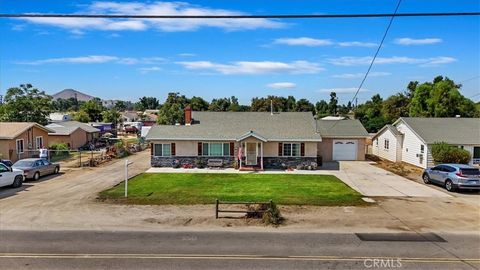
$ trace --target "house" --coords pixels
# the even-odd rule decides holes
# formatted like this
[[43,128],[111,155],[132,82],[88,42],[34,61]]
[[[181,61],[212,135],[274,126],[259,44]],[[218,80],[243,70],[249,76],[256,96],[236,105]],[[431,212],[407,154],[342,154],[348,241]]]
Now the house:
[[140,117],[138,113],[134,111],[124,111],[126,112],[122,112],[121,115],[123,122],[136,122],[140,120]]
[[60,122],[71,121],[72,119],[71,115],[67,113],[54,112],[56,113],[51,113],[49,116],[49,122]]
[[0,159],[8,159],[14,162],[20,159],[39,155],[37,150],[49,145],[49,140],[48,133],[54,131],[37,123],[29,122],[0,122]]
[[53,123],[46,126],[48,128],[52,130],[52,132],[48,133],[50,145],[62,143],[66,144],[70,149],[77,149],[85,145],[90,142],[92,142],[99,137],[100,130],[91,126],[87,124],[76,121],[69,121],[65,122]]
[[366,144],[366,139],[370,136],[359,120],[354,119],[336,118],[323,118],[317,121],[317,129],[322,138],[322,141],[318,143],[317,150],[318,148],[318,155],[321,156],[323,161],[354,160],[365,160]]
[[[151,166],[156,167],[171,167],[175,160],[183,164],[195,164],[200,161],[206,163],[210,160],[221,160],[222,164],[227,167],[253,168],[257,169],[291,167],[310,165],[318,163],[321,155],[325,155],[325,162],[335,159],[364,159],[364,140],[367,133],[357,120],[324,120],[331,121],[327,123],[322,120],[315,120],[311,112],[281,112],[277,113],[263,112],[200,112],[185,108],[185,125],[162,125],[152,126],[145,139],[152,144]],[[341,151],[353,151],[342,156]],[[339,142],[344,144],[343,148]]]
[[373,138],[373,143],[372,150],[373,154],[385,159],[395,162],[405,162],[423,168],[430,167],[434,165],[431,149],[433,143],[442,141],[469,151],[472,157],[469,165],[480,164],[480,118],[417,118],[401,117],[391,125],[384,126]]

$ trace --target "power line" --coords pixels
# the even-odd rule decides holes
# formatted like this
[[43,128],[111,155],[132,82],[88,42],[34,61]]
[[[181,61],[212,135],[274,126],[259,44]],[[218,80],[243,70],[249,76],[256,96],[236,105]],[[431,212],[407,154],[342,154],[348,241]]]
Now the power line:
[[394,17],[439,17],[450,16],[476,16],[480,15],[480,12],[442,12],[438,13],[389,13],[367,14],[288,14],[266,15],[144,15],[110,14],[34,14],[26,13],[10,14],[6,13],[0,14],[0,18],[100,18],[151,19],[311,19],[334,18],[365,18]]
[[374,55],[365,75],[362,80],[351,102],[353,103],[358,94],[367,78],[369,73],[382,46],[386,38],[386,37],[396,15],[402,1],[403,0],[398,0],[398,2],[394,12],[391,17],[391,18],[387,27],[380,43]]
[[475,79],[480,78],[480,75],[479,75],[472,77],[459,82],[459,84],[470,81]]

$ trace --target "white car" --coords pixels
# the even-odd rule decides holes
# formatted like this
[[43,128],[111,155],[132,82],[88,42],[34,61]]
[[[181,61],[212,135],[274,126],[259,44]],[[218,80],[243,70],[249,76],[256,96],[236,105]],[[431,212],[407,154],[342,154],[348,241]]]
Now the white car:
[[10,186],[14,188],[17,188],[22,186],[24,179],[24,174],[22,170],[14,169],[8,167],[2,163],[0,163],[0,187],[6,186]]

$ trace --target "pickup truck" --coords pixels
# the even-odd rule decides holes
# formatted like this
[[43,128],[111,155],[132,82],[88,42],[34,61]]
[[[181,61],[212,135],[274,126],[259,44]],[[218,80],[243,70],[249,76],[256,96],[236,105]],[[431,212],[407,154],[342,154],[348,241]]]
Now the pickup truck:
[[6,186],[10,186],[14,188],[17,188],[22,186],[24,179],[23,171],[18,169],[12,169],[11,167],[7,167],[4,163],[0,163],[0,187]]

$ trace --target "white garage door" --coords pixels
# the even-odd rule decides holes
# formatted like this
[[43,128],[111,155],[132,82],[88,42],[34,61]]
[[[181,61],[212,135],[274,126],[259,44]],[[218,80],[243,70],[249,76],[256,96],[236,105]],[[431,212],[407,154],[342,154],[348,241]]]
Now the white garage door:
[[357,154],[357,140],[334,140],[333,143],[333,160],[356,160]]

